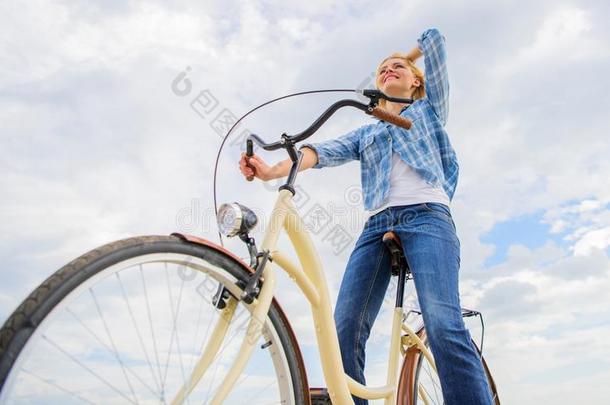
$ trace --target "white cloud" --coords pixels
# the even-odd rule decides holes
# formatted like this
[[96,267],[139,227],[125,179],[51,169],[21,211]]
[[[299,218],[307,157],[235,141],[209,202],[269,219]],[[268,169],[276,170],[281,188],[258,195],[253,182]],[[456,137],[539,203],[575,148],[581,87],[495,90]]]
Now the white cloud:
[[610,227],[602,229],[599,229],[588,232],[582,236],[574,246],[574,250],[575,254],[581,256],[590,254],[593,249],[604,249],[610,246]]
[[[606,366],[590,368],[600,359],[608,358],[608,348],[602,337],[608,334],[606,315],[610,305],[605,292],[610,286],[610,260],[602,251],[588,256],[575,257],[568,255],[555,261],[541,260],[539,252],[522,247],[521,258],[512,257],[502,266],[506,268],[501,279],[493,279],[484,284],[469,288],[475,289],[479,299],[476,307],[486,315],[486,352],[505,401],[519,403],[534,403],[540,399],[572,402],[573,393],[560,389],[561,382],[575,378],[581,381],[609,377]],[[589,342],[586,350],[578,349],[582,341]],[[525,261],[531,262],[527,269],[518,263]]]
[[544,222],[551,224],[551,232],[557,234],[564,234],[563,239],[571,243],[571,250],[578,256],[589,256],[595,250],[602,250],[610,246],[610,213],[608,209],[608,200],[596,199],[584,199],[586,200],[552,209],[546,212],[544,218]]
[[511,52],[509,56],[502,58],[502,62],[493,69],[494,73],[500,76],[514,76],[521,75],[541,63],[546,64],[550,62],[555,64],[576,63],[585,63],[589,60],[607,57],[608,53],[604,41],[597,37],[601,34],[596,31],[590,10],[573,6],[559,6],[548,11],[530,41],[515,52]]
[[214,24],[208,14],[168,9],[148,2],[135,3],[118,13],[108,13],[91,5],[86,12],[67,4],[43,2],[30,2],[19,7],[18,11],[10,3],[4,3],[3,14],[11,17],[4,20],[5,41],[1,45],[3,59],[11,63],[3,63],[2,85],[14,84],[34,79],[44,79],[57,72],[67,70],[85,71],[102,68],[123,72],[129,72],[135,61],[145,55],[154,55],[157,63],[168,64],[192,62],[194,58],[214,58],[217,47],[213,30]]
[[[568,48],[578,49],[578,41],[582,39],[584,35],[592,30],[592,24],[589,11],[575,7],[561,7],[551,11],[545,18],[536,34],[535,38],[531,46],[525,53],[536,54],[551,52],[565,52]],[[571,56],[569,52],[566,56]]]

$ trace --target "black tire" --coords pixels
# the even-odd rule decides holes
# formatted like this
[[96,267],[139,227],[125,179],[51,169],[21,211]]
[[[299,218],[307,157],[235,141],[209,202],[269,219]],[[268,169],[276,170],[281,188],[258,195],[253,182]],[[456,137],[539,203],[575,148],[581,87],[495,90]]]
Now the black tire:
[[[177,254],[203,260],[225,271],[233,278],[240,280],[247,280],[248,273],[245,268],[234,259],[213,248],[189,242],[174,236],[140,236],[113,242],[93,250],[65,265],[46,280],[27,297],[8,319],[0,330],[0,399],[11,371],[26,345],[41,324],[54,309],[60,307],[60,303],[74,290],[95,276],[114,265],[146,255],[157,254]],[[308,398],[307,380],[297,343],[281,310],[274,299],[268,315],[268,319],[280,341],[290,374],[295,403],[306,403]]]

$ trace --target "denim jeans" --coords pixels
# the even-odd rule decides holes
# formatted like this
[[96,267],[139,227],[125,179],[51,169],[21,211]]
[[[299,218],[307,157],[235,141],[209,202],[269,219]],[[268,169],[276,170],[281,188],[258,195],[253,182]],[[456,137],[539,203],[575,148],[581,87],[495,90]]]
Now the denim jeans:
[[[408,264],[412,273],[431,349],[436,361],[445,405],[492,404],[490,388],[478,353],[472,343],[471,337],[463,322],[458,289],[458,277],[460,261],[460,245],[450,211],[446,205],[438,203],[423,203],[388,208],[374,215],[367,221],[351,255],[341,284],[334,315],[338,333],[344,370],[347,374],[364,385],[365,347],[371,328],[380,309],[391,277],[390,255],[382,241],[382,235],[391,229],[400,237]],[[353,396],[356,404],[367,404],[368,401]]]

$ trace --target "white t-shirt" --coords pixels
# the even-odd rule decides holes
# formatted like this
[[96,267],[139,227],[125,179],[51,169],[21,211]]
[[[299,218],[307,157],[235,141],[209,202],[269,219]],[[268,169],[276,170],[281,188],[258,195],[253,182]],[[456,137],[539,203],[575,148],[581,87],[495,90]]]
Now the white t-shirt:
[[393,151],[392,156],[392,164],[390,176],[390,182],[389,195],[386,202],[380,207],[374,210],[367,211],[367,218],[391,206],[399,206],[404,205],[419,204],[427,202],[437,202],[449,206],[450,201],[446,193],[442,187],[434,187],[421,178],[419,174],[403,161],[397,153]]

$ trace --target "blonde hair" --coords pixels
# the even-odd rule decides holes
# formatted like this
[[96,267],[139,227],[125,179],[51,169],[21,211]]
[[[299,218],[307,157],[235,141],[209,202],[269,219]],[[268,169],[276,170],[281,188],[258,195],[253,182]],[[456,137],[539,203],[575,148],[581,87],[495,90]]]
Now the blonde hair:
[[[396,52],[387,57],[380,62],[377,68],[375,73],[376,77],[376,88],[381,91],[381,85],[380,81],[379,70],[383,63],[389,59],[398,58],[404,60],[416,78],[419,79],[420,83],[419,87],[416,88],[411,96],[412,99],[416,100],[425,97],[424,75],[423,71],[411,60],[407,58],[407,54]],[[379,104],[382,108],[385,107],[386,100],[380,100]]]

